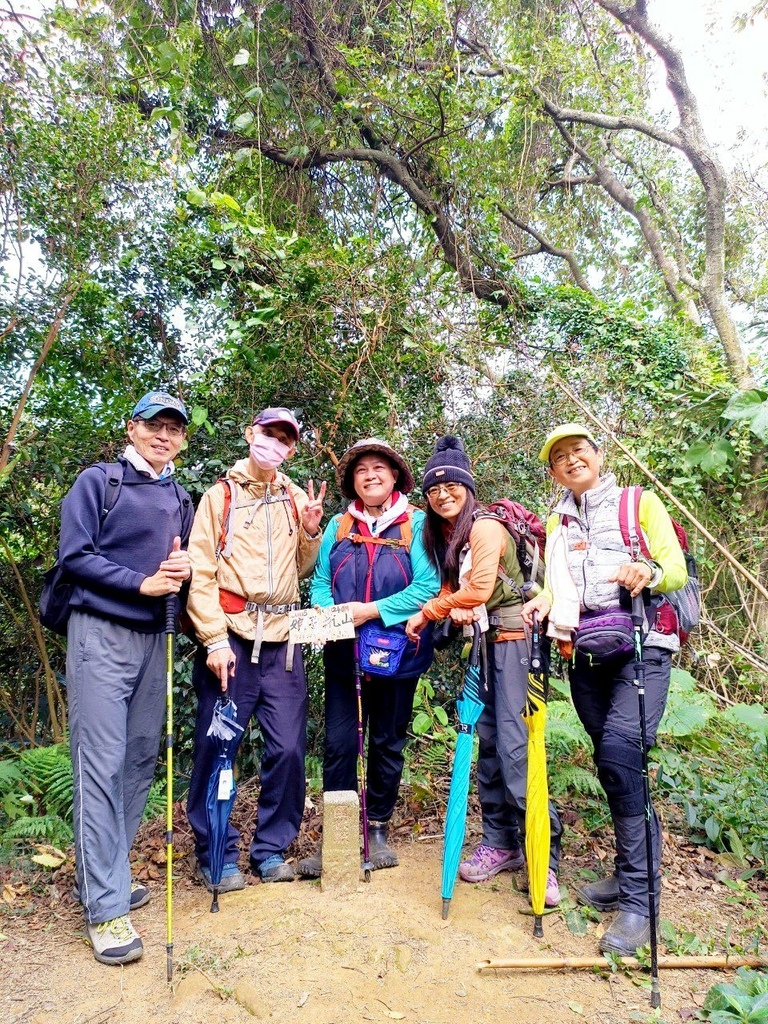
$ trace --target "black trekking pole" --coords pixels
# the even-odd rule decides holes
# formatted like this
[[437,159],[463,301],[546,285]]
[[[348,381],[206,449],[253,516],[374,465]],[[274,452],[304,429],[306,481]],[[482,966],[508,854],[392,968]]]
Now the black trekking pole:
[[365,881],[370,883],[373,866],[370,860],[368,828],[364,738],[364,729],[362,703],[362,685],[359,650],[359,639],[356,631],[353,645],[355,686],[357,705],[358,752],[360,783],[360,795],[363,843],[363,861],[361,867],[363,871]]
[[653,810],[651,802],[648,767],[646,717],[645,708],[645,668],[643,660],[643,627],[645,616],[644,600],[642,592],[632,598],[632,618],[634,637],[634,670],[637,689],[642,763],[642,778],[645,826],[646,865],[647,871],[651,966],[651,987],[650,1004],[652,1008],[658,1008],[661,1004],[659,981],[657,945],[655,877],[653,862],[653,841],[652,832]]
[[168,594],[165,599],[166,669],[166,715],[167,719],[165,744],[166,748],[166,790],[167,794],[166,809],[166,926],[167,982],[171,983],[173,970],[173,927],[172,923],[173,905],[173,728],[173,687],[174,643],[176,631],[176,598],[174,594]]

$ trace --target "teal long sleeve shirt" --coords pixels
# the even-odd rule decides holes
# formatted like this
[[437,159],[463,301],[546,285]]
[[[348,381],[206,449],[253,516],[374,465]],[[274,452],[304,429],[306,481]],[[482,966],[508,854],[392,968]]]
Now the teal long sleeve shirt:
[[[405,621],[421,609],[422,605],[438,593],[440,585],[439,573],[427,555],[423,540],[423,530],[426,517],[422,510],[414,510],[412,523],[413,533],[410,549],[410,558],[413,576],[412,582],[400,592],[376,601],[379,616],[386,627]],[[311,581],[310,599],[313,606],[326,607],[334,604],[331,584],[330,555],[336,539],[341,513],[331,519],[325,529],[314,574]]]

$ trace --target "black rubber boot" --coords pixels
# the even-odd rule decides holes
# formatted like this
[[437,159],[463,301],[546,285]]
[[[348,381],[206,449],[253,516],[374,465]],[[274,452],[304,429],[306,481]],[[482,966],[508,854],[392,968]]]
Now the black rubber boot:
[[[604,933],[599,942],[599,948],[601,952],[610,952],[625,956],[634,956],[638,948],[650,943],[650,919],[646,916],[622,910],[618,914],[608,929]],[[656,923],[658,929],[658,917]]]
[[618,875],[614,873],[606,878],[586,883],[575,889],[578,902],[591,907],[601,912],[611,911],[618,908],[619,902],[619,880]]
[[370,821],[368,825],[369,859],[373,870],[398,866],[399,860],[396,854],[387,844],[387,823]]
[[300,860],[297,865],[297,872],[299,876],[309,878],[317,878],[321,877],[322,871],[322,844],[320,843],[312,853],[307,857]]
[[[624,817],[614,816],[613,821],[616,844],[616,864],[620,890],[618,904],[619,910],[642,916],[649,917],[645,822],[643,814]],[[659,914],[660,886],[661,829],[659,821],[654,812],[652,823],[652,861],[654,868],[654,888],[656,900],[656,914]]]

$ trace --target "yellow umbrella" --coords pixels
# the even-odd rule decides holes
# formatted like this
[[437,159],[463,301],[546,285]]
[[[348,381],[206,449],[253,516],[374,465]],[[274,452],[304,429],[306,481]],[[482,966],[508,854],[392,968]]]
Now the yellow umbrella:
[[543,667],[541,655],[540,629],[538,615],[534,614],[531,647],[531,659],[523,718],[528,729],[526,801],[525,824],[525,848],[529,879],[530,900],[534,915],[534,936],[543,938],[542,917],[544,912],[550,849],[550,827],[545,735],[548,682]]

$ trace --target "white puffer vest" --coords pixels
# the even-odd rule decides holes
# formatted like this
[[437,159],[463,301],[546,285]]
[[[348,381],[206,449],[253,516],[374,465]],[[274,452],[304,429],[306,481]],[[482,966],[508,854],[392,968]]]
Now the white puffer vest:
[[[608,472],[600,481],[597,487],[584,493],[578,507],[571,491],[567,491],[554,510],[567,525],[568,553],[568,567],[578,590],[582,611],[602,611],[619,606],[619,584],[609,581],[621,565],[631,559],[631,555],[623,541],[619,523],[619,505],[622,489],[617,484],[614,474]],[[679,640],[676,634],[663,634],[651,629],[646,639],[646,645],[675,651],[679,649]]]

